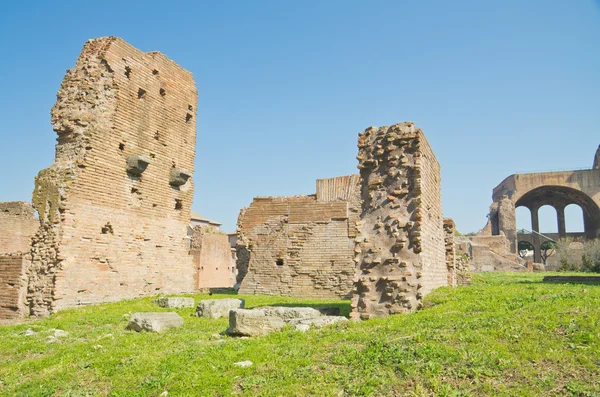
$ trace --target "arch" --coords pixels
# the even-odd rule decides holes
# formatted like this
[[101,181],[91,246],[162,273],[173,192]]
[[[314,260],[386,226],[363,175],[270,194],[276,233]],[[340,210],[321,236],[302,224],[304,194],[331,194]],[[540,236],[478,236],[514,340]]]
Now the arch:
[[584,216],[583,209],[577,204],[573,203],[566,206],[564,212],[565,216],[566,233],[582,233],[585,231],[584,226]]
[[550,205],[559,210],[557,215],[564,214],[564,208],[571,204],[576,204],[582,209],[584,221],[584,229],[586,238],[595,238],[600,236],[600,208],[589,195],[579,190],[563,186],[548,185],[541,186],[531,190],[524,194],[516,201],[515,206],[526,206],[529,208],[539,208],[545,205]]

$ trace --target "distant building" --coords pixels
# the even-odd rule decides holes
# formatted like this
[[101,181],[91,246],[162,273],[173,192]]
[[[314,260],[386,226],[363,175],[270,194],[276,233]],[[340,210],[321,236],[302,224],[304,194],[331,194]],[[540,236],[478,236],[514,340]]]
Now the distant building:
[[[208,228],[212,230],[220,230],[221,223],[214,221],[208,219],[192,211],[191,210],[190,223],[190,228],[192,229],[197,226],[203,227],[204,228]],[[187,233],[190,234],[192,233]]]

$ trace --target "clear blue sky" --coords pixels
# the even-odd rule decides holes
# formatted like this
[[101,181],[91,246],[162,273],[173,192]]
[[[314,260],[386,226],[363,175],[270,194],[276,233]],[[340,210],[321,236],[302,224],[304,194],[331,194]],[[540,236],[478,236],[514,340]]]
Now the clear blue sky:
[[0,88],[0,201],[30,200],[35,174],[53,162],[55,136],[48,116],[65,71],[73,66],[86,39],[102,36],[117,35],[144,51],[159,50],[195,74],[199,94],[194,211],[225,224],[222,229],[233,232],[240,208],[249,204],[254,196],[309,194],[315,191],[315,179],[356,173],[357,133],[372,125],[385,125],[411,120],[424,130],[442,166],[442,195],[445,216],[453,217],[462,232],[476,231],[485,225],[493,187],[514,172],[590,167],[600,139],[600,2],[591,0],[425,1],[369,1],[337,0],[315,1],[84,1],[4,1],[0,18]]

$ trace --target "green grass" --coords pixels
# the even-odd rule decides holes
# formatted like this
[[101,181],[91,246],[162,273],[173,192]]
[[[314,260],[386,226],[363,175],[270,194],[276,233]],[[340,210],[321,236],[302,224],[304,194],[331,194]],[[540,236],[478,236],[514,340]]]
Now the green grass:
[[[185,319],[185,327],[160,334],[126,332],[127,314],[139,311],[160,311],[149,298],[63,311],[48,319],[0,328],[0,396],[158,396],[166,390],[169,396],[366,396],[374,395],[445,396],[513,395],[518,396],[600,396],[600,286],[587,284],[541,283],[543,274],[507,273],[476,275],[470,287],[438,289],[426,297],[424,309],[411,315],[401,315],[304,333],[287,330],[260,338],[246,339],[213,336],[226,330],[227,319],[209,320],[192,317],[193,309],[177,310]],[[270,304],[338,305],[346,315],[349,310],[349,301],[321,301],[276,297],[246,296],[248,307]],[[65,330],[70,334],[52,345],[46,342],[52,328]],[[255,364],[247,368],[236,367],[232,363],[249,360]],[[40,333],[35,336],[24,336],[28,328]],[[198,294],[197,299],[210,297]]]

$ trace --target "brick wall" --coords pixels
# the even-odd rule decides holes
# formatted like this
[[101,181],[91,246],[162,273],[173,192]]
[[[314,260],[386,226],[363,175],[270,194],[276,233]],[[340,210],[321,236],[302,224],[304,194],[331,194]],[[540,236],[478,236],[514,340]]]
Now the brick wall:
[[454,221],[450,218],[445,218],[443,221],[444,234],[445,250],[446,255],[447,277],[447,281],[449,286],[457,286],[456,263],[456,253],[454,237],[455,229],[455,225]]
[[66,73],[52,111],[52,122],[58,136],[55,163],[38,174],[33,199],[42,224],[34,240],[31,253],[33,261],[29,270],[29,299],[33,314],[45,314],[51,311],[77,305],[111,301],[159,293],[190,292],[194,286],[194,270],[185,240],[193,192],[192,175],[195,152],[195,123],[197,91],[191,74],[158,52],[144,53],[114,36],[87,41],[74,68]]
[[21,317],[27,313],[27,309],[25,304],[26,288],[26,281],[24,277],[24,271],[26,260],[22,253],[16,254],[0,254],[0,319],[11,319]]
[[31,239],[39,227],[39,222],[35,217],[33,208],[29,203],[23,202],[5,202],[0,204],[0,253],[12,253],[28,251]]
[[227,234],[200,226],[196,226],[193,231],[192,238],[192,248],[190,252],[193,257],[194,267],[196,271],[196,282],[195,286],[197,289],[208,288],[224,288],[233,287],[235,283],[235,274],[232,265],[232,257],[231,248]]
[[424,295],[438,286],[447,285],[447,272],[440,191],[440,167],[422,131],[409,122],[386,127],[370,127],[358,136],[358,167],[361,171],[361,185],[362,211],[359,224],[360,233],[356,241],[355,260],[358,264],[352,307],[352,318],[365,319],[414,310],[422,305],[421,300]]
[[357,208],[360,204],[358,193],[358,176],[332,178],[317,181],[317,195],[288,197],[257,197],[248,208],[243,209],[238,220],[238,271],[246,272],[241,285],[240,293],[328,298],[348,296],[352,288],[352,279],[354,274],[353,249],[353,238],[356,233]]

